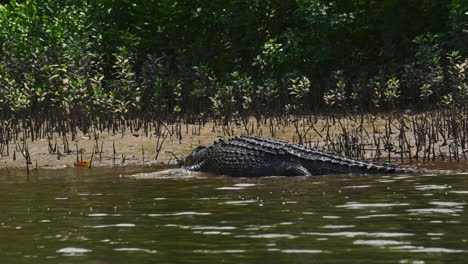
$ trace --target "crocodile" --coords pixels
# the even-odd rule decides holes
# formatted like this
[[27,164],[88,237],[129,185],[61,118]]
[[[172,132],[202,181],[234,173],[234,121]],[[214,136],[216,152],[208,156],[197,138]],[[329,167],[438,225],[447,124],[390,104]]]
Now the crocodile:
[[406,172],[413,172],[416,170],[412,168],[401,167],[384,163],[377,163],[356,159],[346,157],[336,154],[306,147],[302,145],[268,138],[253,136],[237,136],[226,141],[222,140],[217,141],[212,145],[208,147],[202,146],[197,147],[184,161],[185,169],[189,171],[198,171],[233,176],[249,177],[272,176],[306,176],[330,174],[380,174]]

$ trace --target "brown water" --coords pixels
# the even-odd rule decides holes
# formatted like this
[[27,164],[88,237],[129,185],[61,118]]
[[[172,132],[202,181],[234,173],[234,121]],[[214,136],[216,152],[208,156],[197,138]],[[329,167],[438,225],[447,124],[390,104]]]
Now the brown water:
[[138,174],[139,169],[101,169],[71,168],[66,170],[41,171],[39,175],[31,177],[0,175],[0,263],[465,263],[468,256],[468,175],[463,173],[406,175],[299,177],[273,177],[250,179],[175,172],[146,173]]

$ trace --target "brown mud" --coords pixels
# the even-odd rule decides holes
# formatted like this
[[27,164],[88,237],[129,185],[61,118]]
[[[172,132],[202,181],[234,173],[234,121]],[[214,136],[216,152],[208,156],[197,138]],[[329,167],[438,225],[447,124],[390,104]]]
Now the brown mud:
[[[50,138],[34,140],[19,138],[7,146],[3,146],[0,158],[0,175],[39,174],[43,171],[50,173],[57,170],[87,175],[86,168],[73,167],[76,162],[89,161],[93,172],[101,174],[109,172],[126,174],[152,171],[178,166],[176,158],[183,159],[198,145],[210,145],[219,138],[227,139],[232,136],[249,134],[275,138],[290,142],[301,143],[309,147],[327,150],[341,154],[378,162],[389,162],[423,168],[438,170],[453,170],[462,171],[468,169],[467,152],[460,148],[453,148],[450,137],[443,140],[432,140],[428,138],[429,143],[427,147],[416,144],[418,135],[410,124],[400,125],[396,120],[390,125],[386,119],[372,118],[358,121],[346,118],[335,120],[324,119],[296,119],[288,123],[282,123],[273,121],[260,123],[254,120],[244,123],[221,125],[214,123],[207,123],[203,126],[190,124],[178,124],[179,134],[171,133],[171,129],[168,125],[165,131],[150,131],[150,133],[123,131],[117,134],[95,131],[91,133],[77,135],[73,141],[71,136],[64,137],[55,132]],[[393,126],[393,131],[387,131]]]

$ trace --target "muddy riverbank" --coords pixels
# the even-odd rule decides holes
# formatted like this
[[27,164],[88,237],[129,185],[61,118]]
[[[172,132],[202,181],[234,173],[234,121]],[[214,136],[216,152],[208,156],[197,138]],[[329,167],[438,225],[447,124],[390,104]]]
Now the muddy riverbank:
[[415,118],[407,117],[408,123],[402,123],[399,119],[390,120],[377,117],[367,116],[366,117],[333,119],[327,118],[298,118],[286,123],[276,120],[259,122],[253,119],[245,123],[231,123],[227,125],[221,125],[211,122],[203,124],[166,124],[155,129],[139,130],[124,130],[114,133],[95,129],[85,134],[81,132],[72,139],[71,135],[64,136],[56,132],[47,133],[47,137],[33,140],[29,137],[18,136],[2,143],[0,159],[0,169],[6,171],[27,169],[32,170],[75,167],[77,162],[84,162],[85,167],[125,167],[155,169],[169,166],[174,167],[178,165],[177,159],[182,159],[190,153],[192,149],[200,145],[209,145],[219,138],[227,139],[232,136],[248,134],[280,139],[285,141],[300,143],[310,147],[334,152],[348,156],[381,162],[389,162],[433,169],[468,169],[467,152],[453,139],[444,135],[442,130],[421,129],[421,121]]

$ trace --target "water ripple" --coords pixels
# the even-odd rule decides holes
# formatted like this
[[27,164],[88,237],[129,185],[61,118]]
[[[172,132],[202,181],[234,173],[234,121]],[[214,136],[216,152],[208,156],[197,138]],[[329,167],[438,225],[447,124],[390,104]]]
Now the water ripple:
[[194,250],[193,252],[197,253],[208,254],[216,254],[233,253],[244,253],[247,251],[245,250],[235,249],[231,249],[229,250]]
[[308,249],[285,249],[283,250],[279,250],[283,253],[302,253],[300,254],[307,253],[315,253],[313,254],[320,253],[326,253],[327,251],[320,250]]
[[191,228],[195,230],[233,230],[237,228],[233,226],[195,226]]
[[333,216],[329,215],[325,215],[323,216],[322,217],[322,218],[329,219],[338,219],[343,217],[340,216]]
[[246,188],[242,187],[235,187],[230,186],[226,187],[222,187],[216,188],[218,190],[242,190]]
[[358,185],[354,186],[346,186],[342,188],[350,188],[352,189],[357,188],[355,189],[360,188],[368,188],[372,186],[370,185]]
[[391,180],[384,179],[380,180],[377,180],[377,182],[384,183],[391,183],[397,181],[395,180]]
[[243,183],[237,183],[239,184],[235,184],[232,186],[228,186],[216,188],[218,190],[242,190],[248,187],[251,187],[256,185],[257,184]]
[[403,206],[407,206],[411,204],[407,203],[361,203],[353,202],[349,202],[344,205],[339,205],[335,207],[339,208],[358,209],[365,209],[371,207],[384,207]]
[[461,191],[450,191],[450,193],[463,194],[468,194],[468,191],[463,191],[465,190]]
[[441,236],[445,234],[443,233],[432,233],[430,232],[426,234],[429,236]]
[[327,225],[323,226],[320,228],[334,229],[338,229],[349,228],[356,227],[353,225]]
[[138,248],[116,248],[112,250],[117,251],[122,251],[133,252],[140,251],[153,254],[158,252],[157,250],[153,250]]
[[178,213],[160,214],[147,214],[145,215],[153,217],[166,216],[184,216],[201,215],[211,215],[211,213],[207,212],[180,212]]
[[[292,239],[298,237],[290,234],[279,234],[271,233],[273,234],[268,234],[250,235],[246,237],[255,238],[285,238]],[[239,236],[237,237],[241,237],[243,236]]]
[[239,183],[234,185],[236,187],[250,187],[255,186],[258,184],[243,183]]
[[464,202],[448,202],[436,201],[432,201],[434,202],[430,202],[430,204],[440,206],[458,207],[464,207],[462,206],[466,203]]
[[418,185],[414,187],[416,188],[414,189],[423,191],[426,190],[439,190],[451,188],[453,187],[446,185]]
[[388,246],[401,245],[407,245],[411,242],[392,240],[357,240],[353,242],[353,244],[358,245],[366,245],[380,247]]
[[63,248],[56,251],[58,253],[60,253],[72,256],[75,255],[83,255],[81,254],[92,252],[92,250],[87,249],[83,248],[69,247],[65,247],[67,248]]
[[406,175],[403,175],[394,177],[392,178],[396,180],[403,179],[413,178],[413,176],[407,175]]
[[194,231],[193,233],[199,234],[210,235],[230,235],[233,234],[229,232],[213,231]]
[[[109,216],[109,214],[105,213],[94,213],[92,214],[88,214],[89,217],[96,217]],[[121,216],[119,215],[114,215],[117,216]]]
[[96,228],[100,228],[117,227],[134,227],[137,225],[130,223],[119,223],[121,224],[105,225],[89,226],[87,227]]
[[431,247],[415,246],[405,245],[407,246],[392,247],[392,249],[402,250],[403,251],[415,253],[461,253],[468,252],[467,250],[457,249],[452,249],[435,247]]
[[421,208],[417,209],[409,209],[405,211],[407,211],[414,214],[418,214],[433,213],[438,213],[451,214],[455,214],[458,212],[462,211],[461,209],[443,208]]
[[361,219],[366,219],[380,217],[395,217],[399,215],[395,214],[375,214],[373,215],[367,215],[361,216],[357,216],[354,218]]
[[415,235],[411,233],[395,232],[371,232],[353,231],[350,231],[346,232],[328,232],[330,233],[324,232],[304,232],[301,234],[309,235],[326,236],[347,237],[351,238],[354,237],[358,236],[379,237],[398,237],[411,236]]
[[253,200],[254,199],[250,200],[246,200],[232,201],[227,201],[223,203],[225,204],[241,205],[242,205],[250,203],[254,203],[259,201],[257,200]]

